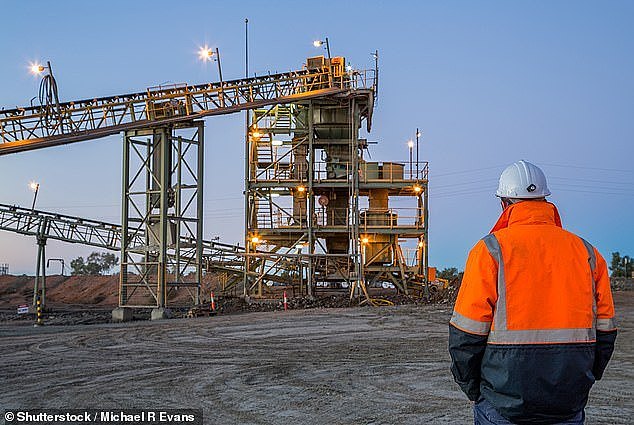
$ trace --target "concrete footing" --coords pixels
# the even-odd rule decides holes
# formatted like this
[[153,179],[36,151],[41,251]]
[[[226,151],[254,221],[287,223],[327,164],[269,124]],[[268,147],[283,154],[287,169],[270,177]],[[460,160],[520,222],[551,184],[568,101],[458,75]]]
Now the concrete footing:
[[168,319],[172,317],[171,310],[166,308],[156,308],[151,311],[151,320],[157,320]]
[[128,308],[123,308],[119,307],[112,310],[112,320],[115,322],[124,322],[131,321],[133,318],[133,313],[132,309]]

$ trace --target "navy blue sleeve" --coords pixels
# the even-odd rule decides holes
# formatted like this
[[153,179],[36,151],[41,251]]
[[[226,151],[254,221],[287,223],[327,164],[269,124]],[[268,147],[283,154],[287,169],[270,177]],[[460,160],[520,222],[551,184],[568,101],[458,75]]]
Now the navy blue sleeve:
[[452,325],[449,325],[449,352],[452,360],[451,369],[454,379],[471,401],[476,401],[480,395],[480,371],[482,360],[486,346],[488,337],[485,335],[470,334],[459,329]]
[[612,355],[617,334],[617,330],[611,331],[601,331],[597,330],[596,341],[595,358],[593,368],[593,374],[596,380],[600,380],[602,377],[605,369]]

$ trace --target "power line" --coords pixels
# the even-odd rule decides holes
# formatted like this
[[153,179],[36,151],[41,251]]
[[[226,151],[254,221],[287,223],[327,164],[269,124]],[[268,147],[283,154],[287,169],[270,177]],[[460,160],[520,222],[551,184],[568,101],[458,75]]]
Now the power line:
[[627,197],[631,196],[634,197],[634,193],[620,193],[601,191],[576,190],[574,189],[564,189],[559,192],[565,193],[567,192],[588,193],[594,194],[609,195],[615,195],[623,197],[623,196]]
[[579,181],[584,181],[596,183],[618,184],[623,185],[627,185],[634,186],[634,181],[630,182],[615,181],[597,180],[591,179],[575,178],[567,177],[551,176],[553,177],[549,177],[549,180],[553,179],[557,180],[558,179],[566,180]]
[[591,189],[604,189],[609,190],[624,191],[634,193],[634,190],[631,188],[626,188],[610,187],[590,185],[583,184],[565,183],[559,183],[552,186],[555,187],[564,187],[564,189],[568,186],[575,187],[579,187]]
[[504,167],[506,165],[499,165],[495,166],[487,167],[482,168],[466,170],[440,174],[435,174],[431,173],[429,174],[433,174],[433,178],[436,178],[446,176],[476,172],[487,170],[496,169],[500,169]]
[[592,170],[606,171],[621,172],[634,173],[634,170],[630,169],[619,169],[607,168],[603,168],[584,166],[571,165],[561,164],[555,164],[541,163],[541,165],[556,167],[569,168],[583,169]]
[[452,184],[449,184],[437,186],[433,184],[429,184],[432,189],[436,189],[453,187],[470,185],[482,183],[497,183],[497,179],[488,178],[486,179],[469,181]]
[[438,193],[430,192],[430,198],[435,199],[433,198],[438,198],[454,196],[460,196],[476,194],[487,193],[492,193],[491,189],[480,189],[478,190],[462,190],[450,192]]

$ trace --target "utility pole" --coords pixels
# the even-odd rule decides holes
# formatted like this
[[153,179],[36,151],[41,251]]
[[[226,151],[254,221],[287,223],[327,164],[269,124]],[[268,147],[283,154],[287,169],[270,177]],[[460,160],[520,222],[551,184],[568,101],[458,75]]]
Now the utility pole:
[[217,63],[218,65],[218,70],[221,87],[223,86],[223,80],[221,66],[221,62],[219,52],[219,50],[217,46],[215,50]]
[[36,204],[36,201],[39,190],[40,184],[36,182],[31,182],[30,184],[30,188],[34,191],[34,195],[32,205],[31,212],[33,212]]
[[248,46],[248,22],[249,22],[248,18],[245,18],[245,78],[248,78],[249,61]]
[[416,130],[416,177],[418,180],[419,176],[419,142],[420,132],[418,128]]

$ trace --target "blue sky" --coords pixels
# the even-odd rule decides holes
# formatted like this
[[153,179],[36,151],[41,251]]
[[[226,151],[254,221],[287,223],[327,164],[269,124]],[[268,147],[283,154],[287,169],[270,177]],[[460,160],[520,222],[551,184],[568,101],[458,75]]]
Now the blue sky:
[[[498,175],[506,165],[523,158],[543,167],[566,227],[593,242],[607,258],[613,250],[634,255],[634,166],[634,55],[634,2],[537,1],[411,1],[232,2],[158,1],[60,2],[4,0],[2,5],[3,23],[0,27],[0,108],[27,105],[38,89],[38,80],[28,73],[29,61],[52,61],[62,101],[134,92],[168,81],[194,83],[216,80],[215,63],[202,65],[195,56],[199,45],[219,46],[225,79],[241,77],[244,72],[244,17],[250,20],[250,71],[260,73],[300,69],[305,58],[317,53],[311,41],[328,35],[333,55],[343,55],[357,68],[372,67],[371,51],[380,50],[380,95],[369,140],[380,141],[371,150],[373,160],[407,160],[407,141],[419,126],[424,132],[420,157],[430,162],[430,263],[440,267],[463,267],[468,249],[493,226],[500,209],[494,194]],[[32,195],[26,184],[33,179],[41,182],[38,208],[120,223],[121,138],[114,136],[95,141],[0,157],[0,203],[30,206]],[[206,119],[205,235],[236,244],[242,237],[243,115]],[[9,263],[13,273],[34,273],[36,248],[34,239],[2,232],[0,236],[0,263]],[[68,259],[91,253],[92,248],[49,241],[47,256]]]

